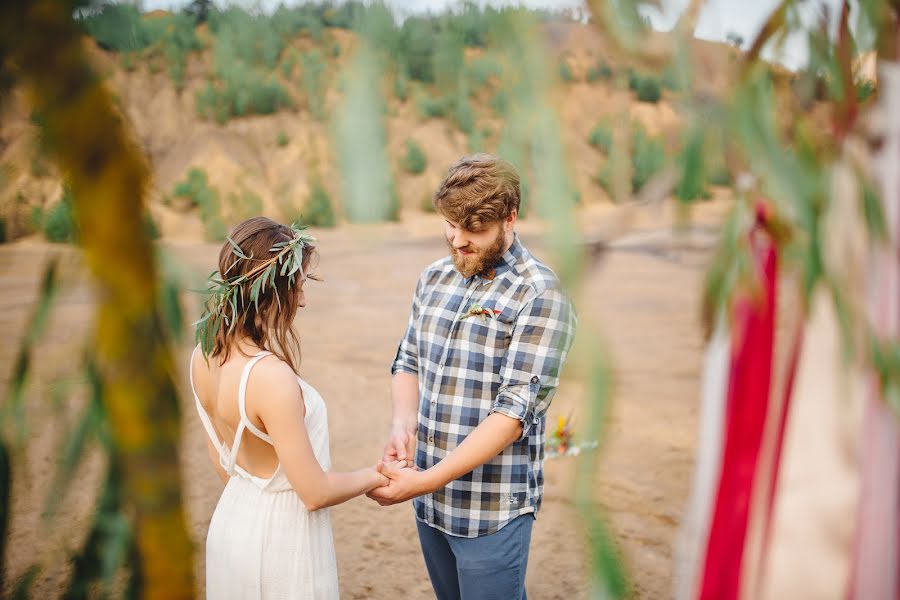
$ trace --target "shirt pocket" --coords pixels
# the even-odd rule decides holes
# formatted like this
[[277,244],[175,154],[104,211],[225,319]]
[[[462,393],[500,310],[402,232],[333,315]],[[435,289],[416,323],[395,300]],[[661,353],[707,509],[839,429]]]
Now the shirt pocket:
[[474,358],[479,355],[484,356],[487,362],[485,366],[495,372],[499,371],[500,364],[505,356],[510,344],[513,326],[513,322],[510,316],[512,310],[506,309],[499,314],[491,315],[475,315],[461,316],[456,335],[460,350]]

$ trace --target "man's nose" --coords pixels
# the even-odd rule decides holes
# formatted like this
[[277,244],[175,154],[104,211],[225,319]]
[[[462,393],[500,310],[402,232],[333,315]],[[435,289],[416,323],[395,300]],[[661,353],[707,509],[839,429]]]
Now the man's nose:
[[464,235],[457,233],[453,235],[452,243],[455,248],[460,249],[467,247],[469,243],[468,239]]

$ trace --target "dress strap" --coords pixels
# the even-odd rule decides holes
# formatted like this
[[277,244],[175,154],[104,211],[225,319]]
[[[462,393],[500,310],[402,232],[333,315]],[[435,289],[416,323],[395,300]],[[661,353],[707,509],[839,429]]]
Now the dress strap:
[[189,379],[196,406],[202,423],[209,437],[220,456],[220,462],[224,457],[223,443],[219,441],[218,436],[214,428],[208,415],[202,405],[197,394],[193,381],[193,363],[199,346],[197,346],[192,353],[190,361],[189,372]]
[[267,351],[261,351],[248,361],[243,371],[240,383],[238,399],[242,425],[257,437],[274,446],[274,444],[270,436],[266,433],[262,431],[249,420],[246,409],[246,390],[249,378],[250,372],[255,364],[264,357],[273,353]]

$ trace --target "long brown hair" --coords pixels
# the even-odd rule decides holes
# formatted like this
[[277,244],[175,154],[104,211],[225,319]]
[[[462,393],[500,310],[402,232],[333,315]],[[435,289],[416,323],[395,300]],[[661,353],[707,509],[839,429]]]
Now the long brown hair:
[[[276,269],[273,284],[261,290],[255,302],[251,300],[251,288],[249,284],[241,286],[236,315],[229,304],[225,309],[229,322],[234,321],[234,327],[220,327],[216,333],[210,357],[220,357],[221,364],[227,361],[239,338],[247,337],[260,348],[271,352],[297,372],[301,357],[299,339],[292,326],[299,304],[301,285],[301,272],[311,279],[317,278],[309,272],[312,261],[318,257],[314,246],[306,245],[303,249],[302,270],[290,275],[282,274],[280,269]],[[247,258],[242,258],[236,254],[230,241],[226,241],[221,248],[219,258],[219,273],[225,278],[232,279],[253,271],[261,261],[273,256],[271,250],[276,244],[294,239],[292,229],[265,217],[255,217],[238,224],[231,233],[230,238]]]

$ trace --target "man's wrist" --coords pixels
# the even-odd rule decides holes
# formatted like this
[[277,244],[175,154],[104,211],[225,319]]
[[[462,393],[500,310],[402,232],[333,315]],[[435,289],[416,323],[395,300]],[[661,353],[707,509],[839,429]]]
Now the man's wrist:
[[413,415],[412,417],[402,418],[395,418],[392,422],[392,430],[396,432],[401,431],[409,433],[415,432],[418,426],[418,422],[417,415]]

